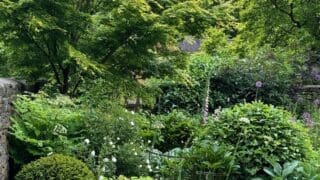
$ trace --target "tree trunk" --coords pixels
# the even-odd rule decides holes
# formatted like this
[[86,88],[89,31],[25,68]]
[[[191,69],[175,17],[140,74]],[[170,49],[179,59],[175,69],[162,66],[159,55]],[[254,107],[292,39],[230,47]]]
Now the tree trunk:
[[20,90],[21,88],[21,84],[13,80],[9,79],[0,78],[0,180],[8,180],[9,164],[8,159],[9,161],[8,147],[7,134],[10,123],[9,117],[12,111],[11,104],[11,103],[15,96]]

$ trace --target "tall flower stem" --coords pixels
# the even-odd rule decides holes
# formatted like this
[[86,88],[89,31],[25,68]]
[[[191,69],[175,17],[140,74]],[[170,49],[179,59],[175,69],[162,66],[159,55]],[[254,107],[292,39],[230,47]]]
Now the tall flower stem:
[[258,99],[258,96],[259,88],[263,87],[262,86],[262,82],[260,81],[256,81],[256,85],[255,83],[257,89],[256,90],[256,94],[255,101],[259,100]]
[[207,124],[208,122],[208,116],[209,106],[210,90],[211,82],[210,82],[213,70],[213,68],[210,68],[210,69],[207,76],[206,83],[205,93],[202,111],[202,124]]
[[208,122],[208,116],[209,104],[210,88],[210,77],[208,77],[206,83],[206,88],[204,101],[202,111],[202,116],[203,114],[202,120],[202,124],[207,124]]
[[[201,124],[205,125],[206,124],[208,123],[208,118],[209,104],[211,85],[211,79],[214,70],[218,70],[215,67],[219,64],[221,63],[220,58],[216,57],[213,57],[212,60],[216,62],[209,65],[208,68],[207,75],[204,94],[204,99],[202,109],[202,120]],[[215,66],[210,66],[213,64],[215,64]]]

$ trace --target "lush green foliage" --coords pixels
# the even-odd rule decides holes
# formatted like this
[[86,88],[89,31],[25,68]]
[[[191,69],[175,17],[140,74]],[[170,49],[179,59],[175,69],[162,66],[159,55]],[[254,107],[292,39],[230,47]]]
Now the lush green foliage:
[[[134,114],[134,112],[129,112],[118,105],[110,103],[108,107],[102,111],[92,109],[87,115],[88,120],[87,120],[82,132],[83,142],[77,146],[76,151],[77,156],[85,161],[97,175],[104,175],[108,177],[116,175],[134,176],[145,175],[147,174],[146,166],[145,143],[142,136],[144,133],[144,127],[147,127],[148,121],[141,115]],[[91,142],[86,144],[85,141]],[[140,164],[143,167],[139,167]]]
[[[228,57],[222,58],[212,58],[208,55],[204,54],[196,54],[191,57],[188,74],[191,79],[191,83],[164,83],[160,85],[162,92],[158,103],[155,107],[155,111],[168,111],[173,108],[182,108],[194,113],[201,112],[202,105],[207,78],[210,78],[210,110],[212,111],[220,106],[225,107],[246,101],[250,102],[256,99],[262,100],[264,102],[279,105],[286,105],[294,93],[293,89],[297,80],[294,79],[294,71],[298,68],[288,62],[287,57],[282,57],[279,52],[275,52],[271,49],[266,49],[252,58],[236,59]],[[262,87],[258,89],[255,84],[258,80],[262,82]]]
[[86,165],[82,162],[72,157],[67,156],[58,154],[55,154],[50,156],[41,158],[26,165],[22,169],[15,177],[16,180],[32,180],[36,179],[43,180],[51,179],[62,180],[70,180],[74,179],[85,180],[93,180],[96,178]]
[[305,124],[305,126],[309,128],[309,135],[312,141],[313,148],[316,150],[319,150],[320,138],[319,140],[320,111],[319,96],[317,92],[313,92],[315,93],[309,93],[301,94],[297,97],[295,99],[293,102],[289,104],[288,109],[292,112],[293,112],[296,118],[300,121]]
[[36,0],[28,1],[16,1],[6,0],[0,4],[1,15],[0,26],[2,41],[6,43],[5,56],[6,66],[18,70],[8,74],[35,81],[40,77],[48,78],[57,88],[60,93],[73,95],[77,93],[79,86],[91,81],[95,75],[106,78],[111,74],[118,79],[129,81],[135,81],[154,76],[161,76],[174,75],[176,70],[184,67],[185,59],[182,52],[178,48],[177,41],[187,35],[200,35],[206,28],[219,22],[221,15],[212,16],[216,11],[206,11],[207,6],[198,1],[168,1],[167,3],[147,0],[116,0],[111,2],[97,1],[41,1]]
[[282,165],[284,166],[282,166],[278,163],[274,163],[272,168],[264,168],[264,171],[273,179],[301,179],[305,180],[310,179],[318,179],[319,177],[319,166],[318,162],[313,161],[302,163],[304,162],[295,161],[291,161],[293,162],[287,162]]
[[174,111],[173,112],[163,115],[154,116],[152,120],[153,128],[159,132],[153,139],[155,140],[154,144],[154,148],[159,150],[163,152],[166,152],[173,149],[178,147],[180,148],[189,147],[193,139],[193,134],[196,129],[196,125],[199,125],[199,120],[191,117],[182,112]]
[[0,30],[6,44],[10,50],[14,49],[8,62],[8,66],[18,70],[19,74],[12,75],[23,76],[31,80],[37,80],[38,77],[52,78],[57,85],[60,93],[66,93],[76,85],[80,78],[80,74],[89,71],[93,72],[97,70],[97,66],[89,60],[87,56],[77,49],[77,43],[82,33],[85,32],[87,24],[90,22],[88,14],[80,11],[78,9],[72,1],[36,1],[5,1],[1,3],[0,7],[2,14],[0,21],[1,25]]
[[304,180],[311,179],[315,179],[319,178],[320,174],[320,170],[319,157],[316,158],[308,162],[304,162],[300,163],[298,168],[296,169],[295,176],[301,179],[306,179]]
[[165,159],[164,164],[161,170],[162,175],[166,177],[173,177],[185,179],[201,179],[202,173],[208,173],[208,178],[217,179],[226,179],[231,174],[236,172],[238,168],[235,162],[235,158],[232,154],[232,147],[210,141],[202,141],[194,144],[192,147],[181,150],[175,150],[175,153],[170,153],[170,155],[174,155],[180,158]]
[[268,166],[268,162],[276,162],[283,163],[294,160],[306,160],[314,155],[312,151],[310,140],[305,129],[296,122],[292,122],[292,116],[289,112],[266,105],[260,102],[252,102],[254,103],[241,104],[229,109],[223,110],[216,119],[211,122],[206,130],[201,132],[200,138],[209,140],[222,142],[231,145],[235,148],[234,153],[241,167],[241,172],[244,177],[249,177],[255,175],[260,174],[264,166]]
[[243,51],[244,50],[254,51],[260,46],[264,44],[269,44],[275,47],[284,47],[289,50],[299,52],[308,50],[304,48],[310,48],[315,49],[318,53],[319,49],[319,36],[320,30],[315,27],[319,26],[318,13],[319,3],[315,0],[308,1],[296,0],[291,1],[287,0],[258,1],[250,0],[248,1],[244,0],[239,2],[240,7],[247,7],[240,11],[240,16],[243,23],[240,29],[241,32],[238,38],[241,39],[239,44]]
[[[212,97],[213,101],[212,104],[217,106],[218,105],[224,107],[245,101],[248,102],[258,99],[266,103],[277,105],[281,105],[286,104],[289,98],[293,96],[293,91],[296,81],[294,78],[294,73],[297,68],[286,59],[293,57],[284,57],[276,51],[268,48],[262,50],[253,57],[232,60],[227,64],[223,64],[212,77],[211,80]],[[256,87],[256,81],[262,81],[262,87]]]
[[[17,113],[13,118],[14,122],[11,128],[12,136],[11,144],[15,148],[11,148],[11,154],[16,164],[23,164],[42,156],[45,156],[50,153],[57,153],[72,154],[86,162],[96,175],[104,175],[108,176],[119,175],[126,175],[130,176],[144,174],[147,172],[145,163],[144,144],[144,140],[142,136],[149,123],[142,115],[138,115],[133,112],[129,112],[117,104],[111,103],[103,109],[96,109],[88,105],[89,109],[85,109],[85,106],[76,105],[75,101],[65,96],[61,96],[54,98],[49,98],[42,94],[30,96],[20,96],[15,103]],[[137,164],[145,165],[143,168],[137,166]]]
[[12,118],[13,122],[11,129],[11,134],[12,134],[10,143],[13,148],[10,149],[12,156],[16,163],[21,164],[40,157],[45,156],[49,153],[56,152],[70,154],[75,145],[81,137],[81,133],[85,124],[85,110],[81,106],[77,105],[69,98],[65,96],[59,96],[55,98],[49,98],[43,94],[27,96],[19,96],[15,103],[16,115]]
[[[36,94],[19,96],[14,103],[16,112],[12,119],[12,126],[10,130],[10,151],[13,173],[26,163],[52,153],[71,155],[83,161],[99,179],[134,177],[149,177],[167,176],[179,179],[201,179],[204,174],[224,179],[247,179],[253,177],[280,179],[313,179],[319,172],[319,156],[314,150],[319,150],[320,138],[319,124],[320,120],[319,92],[304,92],[303,85],[316,85],[320,83],[320,66],[319,62],[320,46],[319,13],[320,3],[316,0],[171,0],[3,0],[0,3],[0,76],[14,77],[26,82]],[[287,108],[292,113],[276,108],[271,105]],[[221,108],[227,108],[233,106],[220,112]],[[304,99],[300,100],[303,93]]]
[[274,179],[287,179],[294,171],[296,167],[297,169],[298,163],[298,161],[294,161],[292,162],[288,162],[283,165],[283,168],[280,164],[276,163],[274,165],[273,169],[268,168],[264,168],[263,170]]

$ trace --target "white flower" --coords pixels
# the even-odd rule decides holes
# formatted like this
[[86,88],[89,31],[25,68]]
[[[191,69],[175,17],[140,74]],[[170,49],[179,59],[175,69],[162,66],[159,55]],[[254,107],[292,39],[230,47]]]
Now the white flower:
[[101,170],[103,171],[101,172],[105,172],[106,170],[107,169],[103,166]]
[[139,153],[135,152],[134,155],[137,156],[138,154]]
[[104,137],[103,136],[103,140],[106,140],[108,138]]
[[111,145],[113,145],[113,142],[111,141],[108,143]]
[[159,169],[159,166],[157,166],[154,168]]
[[117,140],[120,140],[119,136],[118,138],[117,136]]
[[104,176],[100,175],[99,178],[99,180],[104,180]]
[[151,165],[147,165],[147,168],[150,169],[152,168]]
[[130,124],[133,126],[136,124],[132,121],[130,121]]
[[139,165],[139,168],[142,168],[142,165]]
[[112,148],[115,148],[117,146],[113,145],[112,144]]
[[46,155],[49,156],[53,154],[53,152],[51,152]]
[[146,161],[147,164],[150,164],[150,162],[148,158]]
[[111,159],[112,159],[112,162],[117,162],[117,160],[113,155]]
[[149,145],[151,142],[151,140],[148,140]]
[[131,114],[135,114],[135,112],[133,111],[131,111]]
[[248,118],[244,117],[240,118],[239,121],[246,123],[248,123],[249,125],[250,121]]
[[89,144],[90,142],[90,140],[89,139],[85,139],[84,142],[85,144]]
[[109,162],[109,159],[108,158],[104,158],[103,161],[104,162]]
[[93,151],[92,150],[90,154],[92,157],[96,157],[94,156],[96,155],[94,150]]

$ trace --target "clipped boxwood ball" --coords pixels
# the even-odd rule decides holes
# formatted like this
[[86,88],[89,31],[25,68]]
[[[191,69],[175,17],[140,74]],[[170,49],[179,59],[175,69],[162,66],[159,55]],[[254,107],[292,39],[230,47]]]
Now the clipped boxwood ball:
[[233,146],[236,160],[241,166],[241,174],[247,177],[263,173],[262,168],[269,165],[273,162],[278,162],[281,164],[295,160],[305,160],[313,155],[311,143],[306,129],[299,123],[292,120],[292,116],[289,112],[282,109],[276,108],[270,105],[266,105],[260,102],[253,102],[251,103],[241,104],[237,105],[232,108],[223,110],[218,117],[209,124],[205,132],[202,132],[200,137],[203,139],[208,139],[212,141],[218,141]]
[[95,176],[93,174],[85,164],[79,160],[72,157],[58,154],[57,154],[41,158],[26,165],[22,169],[15,177],[16,180],[49,180],[94,180]]

